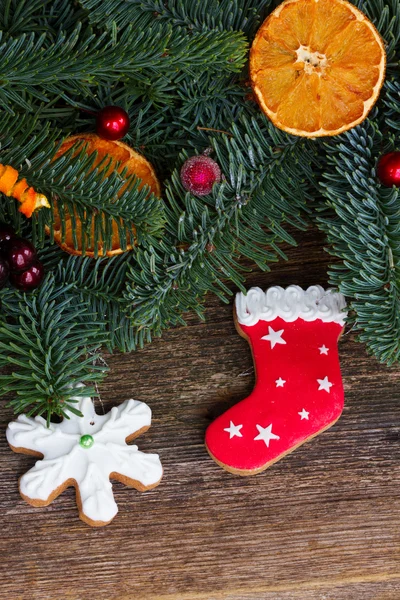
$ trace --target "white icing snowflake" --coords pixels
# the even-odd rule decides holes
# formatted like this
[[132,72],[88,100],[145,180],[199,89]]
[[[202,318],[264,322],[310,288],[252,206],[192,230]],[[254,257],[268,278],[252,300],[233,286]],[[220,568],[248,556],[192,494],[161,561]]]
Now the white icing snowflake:
[[155,487],[161,479],[163,471],[158,454],[146,454],[139,451],[137,446],[126,443],[149,428],[151,423],[151,410],[145,403],[129,399],[105,415],[96,414],[90,397],[79,398],[78,407],[84,417],[69,413],[70,419],[65,419],[59,424],[51,423],[49,429],[42,417],[31,418],[23,414],[7,426],[7,441],[15,452],[40,455],[44,458],[36,462],[35,466],[20,478],[20,493],[25,500],[35,506],[45,506],[49,504],[69,486],[75,485],[80,518],[91,525],[104,525],[110,522],[119,511],[113,496],[110,477],[142,491]]

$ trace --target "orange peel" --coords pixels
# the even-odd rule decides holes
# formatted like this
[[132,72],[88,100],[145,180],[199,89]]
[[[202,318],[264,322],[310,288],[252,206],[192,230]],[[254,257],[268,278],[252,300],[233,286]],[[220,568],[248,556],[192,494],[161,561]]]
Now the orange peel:
[[25,178],[19,179],[19,172],[11,166],[0,164],[0,192],[4,193],[6,196],[15,198],[20,202],[19,211],[27,217],[30,218],[35,211],[43,207],[51,208],[46,196],[35,191],[34,187],[30,187]]

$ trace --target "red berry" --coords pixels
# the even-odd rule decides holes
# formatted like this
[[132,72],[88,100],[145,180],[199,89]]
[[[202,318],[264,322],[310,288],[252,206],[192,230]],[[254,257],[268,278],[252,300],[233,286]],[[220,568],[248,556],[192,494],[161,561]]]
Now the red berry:
[[11,273],[10,278],[10,282],[18,289],[25,292],[33,290],[37,288],[41,283],[44,277],[45,271],[43,266],[41,262],[36,259],[27,270],[21,272],[15,273]]
[[97,113],[96,122],[96,131],[99,136],[111,141],[119,140],[125,136],[129,130],[130,126],[130,121],[128,113],[125,110],[118,106],[106,106]]
[[36,258],[36,250],[32,243],[24,239],[16,237],[10,240],[9,245],[6,251],[6,255],[11,271],[18,272],[28,269]]
[[218,164],[208,156],[198,155],[199,156],[194,156],[186,160],[181,169],[180,176],[183,187],[192,194],[200,197],[209,194],[212,190],[214,183],[220,183],[221,179],[221,171]]
[[400,187],[400,151],[393,151],[395,152],[388,153],[384,155],[379,159],[377,167],[377,174],[379,179],[383,185],[390,187],[394,186]]
[[14,237],[16,236],[14,228],[10,225],[4,223],[0,223],[0,243],[4,241],[5,240],[9,240]]
[[8,225],[4,223],[0,223],[0,250],[1,252],[5,252],[8,248],[11,239],[12,239],[16,236],[15,231],[12,226]]
[[9,275],[9,266],[7,262],[4,258],[0,257],[0,290],[4,287],[7,282]]

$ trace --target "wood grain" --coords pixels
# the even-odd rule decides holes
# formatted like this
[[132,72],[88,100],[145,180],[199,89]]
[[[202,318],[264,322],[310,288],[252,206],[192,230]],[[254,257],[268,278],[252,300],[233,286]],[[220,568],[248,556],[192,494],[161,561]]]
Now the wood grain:
[[[400,434],[399,369],[380,366],[355,339],[352,331],[342,338],[340,353],[346,400],[344,414],[335,426],[256,477],[243,478],[226,473],[209,458],[203,444],[204,432],[209,422],[251,391],[254,381],[250,348],[235,332],[231,307],[209,296],[206,324],[190,315],[187,327],[167,331],[163,337],[135,354],[106,357],[112,370],[101,393],[106,410],[130,396],[148,402],[153,410],[153,426],[137,442],[141,450],[159,452],[166,473],[159,487],[142,495],[115,482],[114,490],[120,513],[106,528],[92,529],[78,519],[73,489],[69,489],[48,508],[36,509],[23,502],[18,493],[17,478],[33,465],[33,458],[11,453],[2,434],[0,448],[0,498],[2,519],[0,599],[12,600],[220,600],[398,600],[400,596]],[[248,285],[326,284],[328,258],[322,249],[324,239],[312,229],[301,236],[301,247],[287,251],[291,261],[274,265],[270,273],[252,273]],[[2,432],[13,415],[6,407],[0,412]]]

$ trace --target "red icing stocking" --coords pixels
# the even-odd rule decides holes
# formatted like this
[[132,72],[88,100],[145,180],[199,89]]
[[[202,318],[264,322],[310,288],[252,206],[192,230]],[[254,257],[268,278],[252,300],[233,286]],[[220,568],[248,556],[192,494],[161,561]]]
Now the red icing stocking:
[[251,288],[246,296],[240,293],[236,298],[236,323],[238,332],[248,340],[252,349],[256,371],[256,385],[250,396],[227,411],[208,427],[205,440],[207,449],[214,460],[228,471],[243,475],[253,474],[263,470],[289,452],[332,425],[339,417],[343,408],[344,396],[339,363],[337,343],[344,327],[345,311],[345,301],[342,295],[314,286],[304,291],[296,285],[286,288],[274,287],[264,292],[259,288]]

